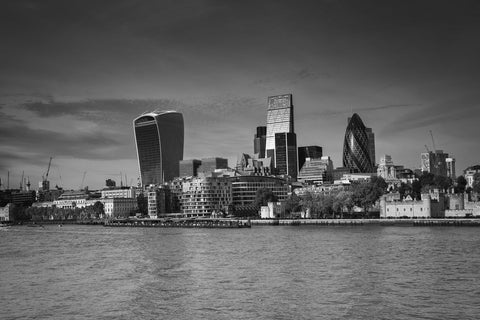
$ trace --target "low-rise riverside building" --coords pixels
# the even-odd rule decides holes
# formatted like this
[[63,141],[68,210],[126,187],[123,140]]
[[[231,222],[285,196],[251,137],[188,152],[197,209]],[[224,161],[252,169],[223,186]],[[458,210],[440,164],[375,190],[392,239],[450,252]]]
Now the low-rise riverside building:
[[260,215],[261,219],[269,219],[280,218],[284,216],[285,212],[285,203],[283,202],[269,202],[268,201],[267,206],[261,206],[260,211]]
[[121,188],[109,189],[105,189],[101,191],[101,197],[104,198],[135,198],[136,196],[136,190],[133,186],[129,188]]
[[228,178],[231,188],[231,201],[236,215],[250,215],[258,212],[258,208],[254,205],[258,189],[268,189],[277,197],[278,201],[284,201],[288,198],[289,188],[288,182],[286,179],[272,176],[258,176],[253,175],[249,176],[235,176]]
[[0,221],[6,222],[13,221],[13,218],[12,211],[14,205],[11,203],[9,203],[4,206],[5,207],[0,207]]
[[148,214],[150,218],[155,219],[166,214],[166,208],[165,203],[166,205],[165,196],[166,192],[163,186],[152,185],[147,188],[148,200]]
[[339,182],[332,184],[326,184],[315,186],[316,185],[307,186],[300,188],[295,189],[294,191],[297,196],[304,196],[308,193],[315,194],[335,194],[341,191],[345,191],[349,189],[350,188],[350,184],[347,180],[343,182]]
[[380,218],[443,218],[445,215],[445,195],[442,193],[437,191],[433,191],[429,193],[421,193],[421,200],[415,200],[410,196],[406,196],[403,200],[398,193],[391,193],[384,195],[380,198]]
[[183,212],[185,214],[200,214],[209,215],[214,211],[228,211],[228,208],[232,200],[231,197],[231,185],[227,177],[194,177],[189,180],[184,181],[182,185],[182,196],[181,200]]

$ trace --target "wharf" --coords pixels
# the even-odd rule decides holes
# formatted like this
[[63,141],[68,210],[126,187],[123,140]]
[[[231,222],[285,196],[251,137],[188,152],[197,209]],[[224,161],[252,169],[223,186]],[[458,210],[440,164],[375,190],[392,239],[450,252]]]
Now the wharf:
[[172,228],[250,228],[251,226],[250,222],[246,220],[220,219],[208,219],[210,218],[201,219],[195,218],[197,219],[118,219],[105,221],[104,226],[107,227],[149,227]]
[[433,219],[428,219],[260,219],[250,220],[251,225],[283,225],[298,226],[307,225],[330,226],[356,226],[369,225],[392,226],[476,226],[480,227],[480,219],[469,218],[459,219],[450,219],[446,218],[442,219]]

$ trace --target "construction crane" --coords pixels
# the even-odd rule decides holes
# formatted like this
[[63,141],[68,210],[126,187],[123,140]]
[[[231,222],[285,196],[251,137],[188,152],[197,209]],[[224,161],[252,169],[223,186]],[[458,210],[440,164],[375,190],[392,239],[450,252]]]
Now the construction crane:
[[45,175],[43,176],[42,174],[42,179],[41,186],[42,190],[46,191],[50,189],[49,180],[48,182],[48,177],[51,166],[51,164],[53,157],[50,157],[47,170]]
[[436,148],[434,138],[432,131],[433,130],[429,130],[431,136],[433,148],[433,150],[435,153],[437,149]]
[[424,145],[427,152],[428,153],[430,153],[430,150],[429,150],[427,145],[426,144]]
[[85,171],[84,170],[82,181],[79,189],[82,190],[83,188],[83,186],[87,172]]
[[24,171],[22,171],[22,175],[20,183],[20,190],[23,191],[23,185],[24,175]]

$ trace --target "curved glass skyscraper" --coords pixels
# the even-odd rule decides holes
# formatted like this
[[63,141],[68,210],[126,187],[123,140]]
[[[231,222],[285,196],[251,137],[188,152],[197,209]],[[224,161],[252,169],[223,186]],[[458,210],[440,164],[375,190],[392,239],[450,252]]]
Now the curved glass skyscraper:
[[179,176],[179,161],[183,159],[184,135],[184,126],[183,117],[181,113],[174,111],[154,111],[154,112],[142,114],[133,121],[134,131],[142,185],[159,184]]
[[372,158],[372,145],[374,148],[374,142],[369,140],[373,140],[373,132],[370,136],[367,132],[367,129],[356,112],[349,120],[345,135],[343,151],[343,166],[352,169],[356,172],[363,173],[370,173],[374,172],[374,161]]

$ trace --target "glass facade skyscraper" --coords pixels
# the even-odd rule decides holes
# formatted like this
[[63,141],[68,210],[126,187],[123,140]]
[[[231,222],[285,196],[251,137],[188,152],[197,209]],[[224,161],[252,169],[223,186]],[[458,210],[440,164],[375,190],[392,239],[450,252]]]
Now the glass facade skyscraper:
[[266,149],[265,156],[272,158],[274,164],[275,162],[275,133],[294,133],[294,127],[293,104],[291,94],[285,94],[287,95],[272,96],[268,98],[267,121],[266,144]]
[[276,174],[283,175],[287,175],[295,179],[297,178],[298,171],[297,166],[297,148],[296,133],[288,133],[275,133],[275,142]]
[[373,136],[373,133],[368,134],[367,129],[356,112],[349,120],[345,135],[343,151],[343,166],[347,168],[352,169],[356,172],[361,173],[370,173],[374,172],[374,164],[371,158],[372,149],[370,144],[375,143],[368,140]]
[[183,159],[184,135],[184,126],[183,117],[181,113],[174,111],[154,111],[154,112],[142,114],[133,121],[135,139],[142,185],[159,184],[179,176],[179,161]]

